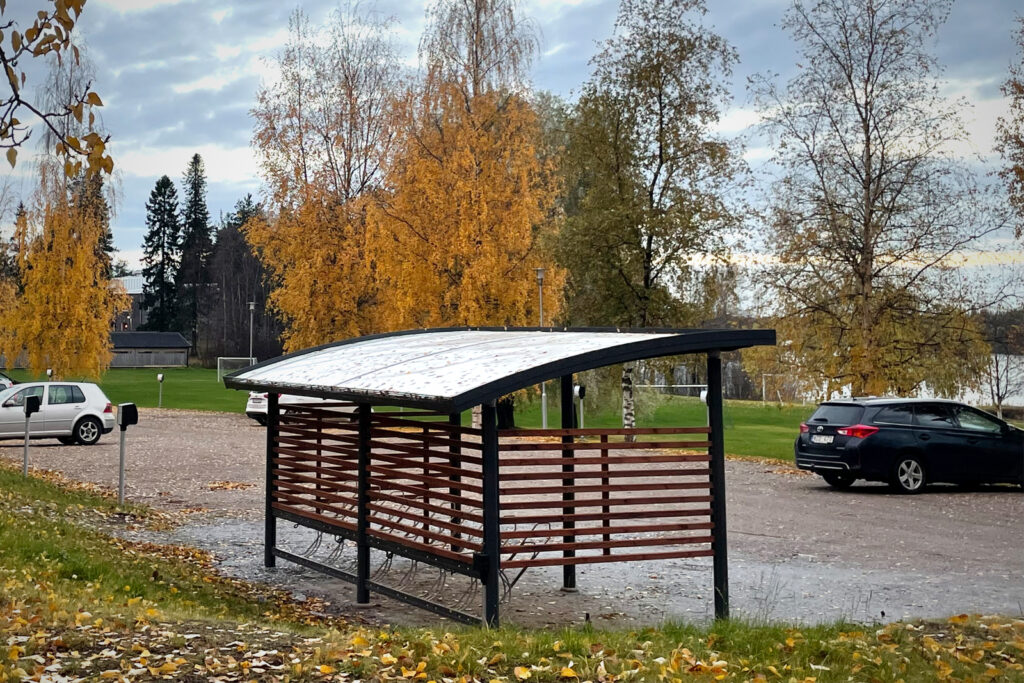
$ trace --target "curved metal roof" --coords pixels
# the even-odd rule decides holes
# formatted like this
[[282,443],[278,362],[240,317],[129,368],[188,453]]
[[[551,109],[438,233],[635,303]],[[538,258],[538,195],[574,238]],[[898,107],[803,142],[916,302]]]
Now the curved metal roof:
[[445,412],[458,412],[542,381],[603,366],[655,357],[729,350],[775,343],[775,330],[623,330],[594,328],[446,328],[400,332],[355,338],[290,354],[232,373],[224,378],[226,387],[330,398],[368,403],[418,407]]

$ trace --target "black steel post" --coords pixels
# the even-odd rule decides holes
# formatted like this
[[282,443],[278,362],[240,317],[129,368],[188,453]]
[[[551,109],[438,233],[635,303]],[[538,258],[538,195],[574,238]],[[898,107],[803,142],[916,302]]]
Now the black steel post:
[[276,487],[274,483],[274,451],[277,439],[279,426],[279,407],[278,394],[268,391],[267,396],[266,460],[265,505],[265,529],[264,562],[265,567],[273,567],[277,564],[274,552],[276,546],[276,520],[273,505]]
[[[453,413],[448,416],[448,423],[453,429],[447,434],[450,440],[449,451],[449,466],[455,469],[461,470],[461,432],[456,430],[461,427],[461,413]],[[461,481],[461,474],[453,474],[449,478],[453,484],[448,491],[450,496],[461,496],[461,489],[458,485]],[[453,513],[451,519],[451,523],[457,525],[461,524],[461,518],[456,515],[461,509],[461,503],[451,503]],[[461,552],[461,547],[452,543],[451,548],[452,552]],[[461,533],[457,531],[452,533],[455,538],[461,538]]]
[[709,425],[711,485],[712,502],[711,509],[711,518],[713,525],[713,558],[714,606],[716,619],[728,619],[729,615],[726,498],[724,449],[724,432],[721,359],[718,352],[710,352],[707,358],[707,401]]
[[483,507],[483,574],[481,578],[484,589],[484,624],[490,627],[497,627],[499,620],[500,525],[499,472],[498,438],[496,409],[493,404],[484,404],[482,408],[482,469]]
[[370,578],[370,549],[367,539],[368,522],[370,449],[372,422],[372,412],[370,404],[359,404],[358,413],[358,431],[359,435],[357,471],[357,494],[358,500],[356,541],[357,545],[356,582],[356,603],[365,604],[370,602],[368,582]]
[[[560,425],[562,429],[572,429],[574,425],[573,375],[568,375],[560,377],[561,411]],[[576,568],[574,564],[564,564],[563,569],[563,584],[562,591],[576,592]],[[570,477],[562,480],[563,488],[563,501],[574,501],[574,478]],[[567,461],[562,467],[563,473],[572,473],[574,469],[573,461],[574,453],[572,449],[562,449],[562,457]],[[562,444],[572,444],[574,439],[572,435],[562,435]],[[563,550],[563,558],[575,558],[575,550]],[[563,528],[572,530],[576,526],[574,521],[563,521]],[[563,536],[563,543],[574,543],[576,539],[574,535]],[[569,515],[575,512],[575,507],[563,507],[563,514]]]

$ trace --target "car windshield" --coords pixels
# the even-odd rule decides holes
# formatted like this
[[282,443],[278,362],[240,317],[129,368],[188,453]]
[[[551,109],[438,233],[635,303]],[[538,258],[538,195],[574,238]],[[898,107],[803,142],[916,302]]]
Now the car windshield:
[[17,386],[1,390],[0,391],[0,404],[7,400],[18,388]]
[[849,405],[821,404],[812,416],[810,420],[811,422],[846,425],[856,424],[860,420],[863,410],[863,406]]

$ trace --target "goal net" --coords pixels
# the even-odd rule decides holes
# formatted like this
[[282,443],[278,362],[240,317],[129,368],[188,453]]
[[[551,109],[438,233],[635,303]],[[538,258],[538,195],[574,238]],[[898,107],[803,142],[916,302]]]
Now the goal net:
[[223,381],[224,376],[233,372],[250,366],[256,363],[256,358],[242,357],[217,357],[217,379],[218,383]]

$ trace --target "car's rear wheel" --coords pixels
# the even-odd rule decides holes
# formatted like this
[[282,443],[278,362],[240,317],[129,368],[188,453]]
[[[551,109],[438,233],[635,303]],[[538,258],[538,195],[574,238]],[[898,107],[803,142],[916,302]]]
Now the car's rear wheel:
[[926,474],[925,469],[919,457],[915,455],[902,455],[897,458],[890,484],[895,490],[901,493],[912,494],[919,493],[925,489],[926,483]]
[[838,490],[846,490],[852,486],[856,479],[852,474],[837,472],[830,472],[826,473],[821,473],[822,477],[829,486]]
[[92,445],[98,442],[102,431],[102,427],[99,421],[93,417],[85,417],[76,424],[74,430],[74,437],[80,445]]

